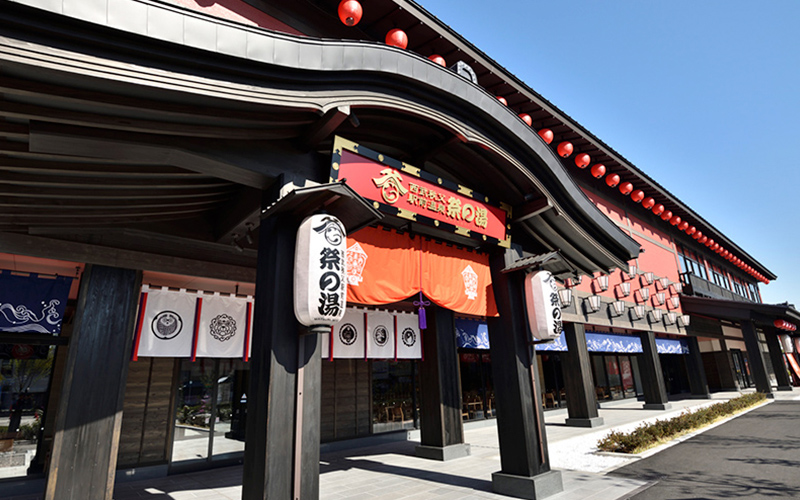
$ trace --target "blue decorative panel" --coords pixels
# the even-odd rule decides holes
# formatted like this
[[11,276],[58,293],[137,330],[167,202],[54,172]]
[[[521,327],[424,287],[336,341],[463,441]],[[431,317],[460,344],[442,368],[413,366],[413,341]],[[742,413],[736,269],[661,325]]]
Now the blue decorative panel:
[[662,339],[656,338],[656,342],[657,352],[660,354],[688,354],[689,352],[688,343],[684,340]]
[[592,333],[586,332],[587,347],[590,352],[637,353],[642,353],[641,339],[637,336],[630,336],[596,333]]
[[535,344],[535,349],[538,351],[567,351],[567,347],[564,334],[562,334],[552,342],[543,343]]
[[0,331],[7,332],[51,334],[59,334],[70,289],[72,282],[72,278],[61,277],[49,278],[42,278],[35,274],[24,276],[15,275],[8,271],[0,271]]
[[458,347],[463,348],[486,349],[490,348],[487,324],[482,321],[457,318],[455,321]]

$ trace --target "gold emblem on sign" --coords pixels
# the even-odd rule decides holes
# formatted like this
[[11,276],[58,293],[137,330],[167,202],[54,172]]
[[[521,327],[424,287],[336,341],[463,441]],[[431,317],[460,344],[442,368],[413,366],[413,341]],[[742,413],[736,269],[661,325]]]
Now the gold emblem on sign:
[[383,198],[386,203],[391,204],[395,203],[402,195],[406,194],[408,190],[402,185],[402,176],[395,170],[388,168],[380,171],[381,177],[372,179],[375,185],[381,189],[381,193]]

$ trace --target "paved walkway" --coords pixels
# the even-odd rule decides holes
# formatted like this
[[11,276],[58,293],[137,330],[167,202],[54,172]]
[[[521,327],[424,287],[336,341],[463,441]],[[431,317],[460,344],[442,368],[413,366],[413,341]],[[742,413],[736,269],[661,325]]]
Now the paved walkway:
[[[417,458],[414,453],[418,432],[411,432],[409,441],[389,442],[357,449],[324,452],[321,457],[320,482],[321,498],[325,500],[352,499],[509,499],[491,492],[491,473],[500,470],[499,450],[495,420],[465,425],[466,440],[471,446],[472,456],[447,462],[440,462]],[[739,393],[715,393],[712,400],[689,399],[673,402],[673,409],[666,411],[643,410],[641,401],[622,402],[599,412],[606,422],[601,428],[587,429],[564,426],[566,411],[547,412],[545,417],[547,438],[552,466],[563,473],[564,491],[547,500],[613,500],[627,497],[647,485],[647,480],[605,474],[610,471],[638,459],[600,456],[593,454],[597,440],[611,430],[630,430],[646,420],[667,418],[684,410],[735,397]],[[142,481],[118,483],[113,497],[118,500],[145,499],[157,500],[218,499],[240,500],[242,466],[237,466]],[[776,393],[778,399],[800,399],[800,389],[792,392]],[[12,500],[36,500],[40,497],[16,497]]]

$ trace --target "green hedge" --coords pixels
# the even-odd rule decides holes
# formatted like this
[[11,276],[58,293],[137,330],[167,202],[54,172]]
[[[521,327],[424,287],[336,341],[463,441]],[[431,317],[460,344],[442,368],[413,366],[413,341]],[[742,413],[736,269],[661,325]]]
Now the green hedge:
[[708,425],[719,419],[732,415],[757,404],[766,399],[764,393],[752,393],[725,402],[719,403],[691,412],[683,412],[678,416],[665,420],[657,420],[652,423],[641,425],[629,433],[613,432],[598,442],[598,449],[603,451],[635,454],[695,429]]

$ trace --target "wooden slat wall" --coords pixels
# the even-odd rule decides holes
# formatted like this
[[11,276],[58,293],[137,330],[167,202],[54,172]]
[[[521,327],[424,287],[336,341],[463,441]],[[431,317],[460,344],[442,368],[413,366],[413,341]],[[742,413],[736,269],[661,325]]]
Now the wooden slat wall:
[[170,358],[143,358],[130,364],[123,408],[123,415],[118,462],[118,468],[157,464],[167,462],[167,452],[169,448],[172,396],[173,388],[174,360]]
[[372,416],[372,405],[370,375],[370,365],[368,361],[360,360],[337,359],[333,361],[322,360],[322,397],[321,420],[321,440],[325,442],[363,436],[371,434]]

